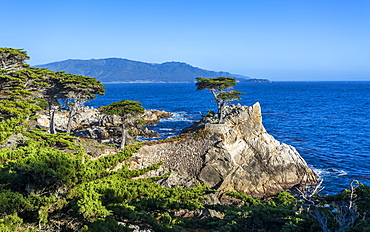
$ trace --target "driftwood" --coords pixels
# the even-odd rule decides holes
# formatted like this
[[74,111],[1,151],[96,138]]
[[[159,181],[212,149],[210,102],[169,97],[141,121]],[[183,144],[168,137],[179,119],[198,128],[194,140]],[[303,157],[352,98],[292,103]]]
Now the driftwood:
[[351,192],[348,201],[342,200],[329,214],[323,210],[319,210],[320,206],[316,202],[318,201],[312,197],[325,189],[322,186],[323,179],[316,186],[312,187],[307,187],[302,190],[297,188],[296,190],[300,193],[300,197],[305,200],[308,204],[302,206],[303,210],[309,214],[313,218],[317,221],[323,231],[324,232],[332,232],[328,227],[328,221],[329,217],[333,218],[338,224],[337,232],[344,232],[348,228],[354,225],[354,223],[358,216],[356,209],[356,204],[355,204],[358,199],[354,199],[354,195],[355,189],[359,186],[355,186],[355,184],[358,184],[358,181],[354,180],[350,182]]

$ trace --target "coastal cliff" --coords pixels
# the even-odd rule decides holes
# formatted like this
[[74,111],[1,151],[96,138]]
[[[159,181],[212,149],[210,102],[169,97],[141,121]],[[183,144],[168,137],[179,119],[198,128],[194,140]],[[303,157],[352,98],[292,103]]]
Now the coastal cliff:
[[237,105],[233,105],[226,108],[224,124],[209,124],[203,120],[198,124],[198,128],[204,128],[194,134],[190,133],[184,139],[157,144],[143,146],[130,161],[135,161],[131,164],[131,168],[142,168],[162,160],[163,164],[160,169],[147,173],[153,176],[162,174],[166,172],[172,172],[170,176],[161,183],[166,187],[179,186],[190,187],[201,182],[211,188],[223,191],[234,191],[246,193],[253,196],[260,197],[287,189],[297,184],[306,185],[316,184],[318,176],[310,168],[294,147],[280,142],[267,133],[263,125],[260,105],[257,103],[250,107]]

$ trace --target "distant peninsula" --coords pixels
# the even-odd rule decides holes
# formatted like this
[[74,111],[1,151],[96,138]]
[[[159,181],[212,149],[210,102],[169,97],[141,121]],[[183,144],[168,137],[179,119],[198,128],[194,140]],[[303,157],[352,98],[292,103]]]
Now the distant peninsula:
[[106,58],[104,59],[92,59],[88,60],[72,59],[44,64],[34,66],[40,68],[46,68],[52,71],[64,71],[68,73],[93,77],[102,82],[131,83],[187,83],[195,82],[195,77],[214,77],[225,76],[235,78],[241,82],[269,82],[269,80],[263,79],[254,79],[246,76],[220,71],[219,72],[207,70],[195,67],[183,62],[167,62],[159,64],[155,63],[148,63],[126,59],[118,58]]

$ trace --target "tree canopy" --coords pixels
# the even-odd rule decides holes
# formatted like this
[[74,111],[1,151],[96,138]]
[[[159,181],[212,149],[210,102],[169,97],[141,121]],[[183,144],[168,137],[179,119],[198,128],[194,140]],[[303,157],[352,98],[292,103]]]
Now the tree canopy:
[[199,78],[195,78],[199,81],[196,83],[197,89],[198,90],[202,90],[206,89],[211,90],[216,90],[221,91],[225,89],[229,89],[236,85],[236,80],[235,78],[225,77],[207,78],[197,77]]
[[27,54],[23,49],[4,48],[0,48],[0,70],[8,70],[12,71],[20,68],[27,65],[24,62],[30,58]]
[[107,106],[105,106],[103,112],[108,114],[121,116],[119,117],[123,118],[129,118],[136,115],[144,113],[144,108],[140,105],[142,105],[139,101],[123,100],[122,101],[114,102]]

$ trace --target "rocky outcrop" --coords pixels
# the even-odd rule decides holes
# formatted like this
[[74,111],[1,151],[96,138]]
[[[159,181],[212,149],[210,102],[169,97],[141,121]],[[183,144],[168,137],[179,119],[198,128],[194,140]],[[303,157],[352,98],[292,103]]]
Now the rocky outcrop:
[[[95,123],[96,123],[100,120],[102,116],[99,111],[95,108],[91,107],[83,107],[81,111],[73,117],[72,128],[73,130],[84,127],[85,126],[90,126],[90,124]],[[61,131],[65,131],[67,127],[68,119],[68,112],[66,111],[59,111],[55,113],[55,125],[57,129]],[[48,128],[49,126],[49,115],[47,114],[41,114],[36,120],[36,125],[42,128]]]
[[224,191],[228,190],[242,192],[258,197],[284,190],[298,184],[305,185],[312,185],[317,183],[317,176],[309,167],[294,147],[281,143],[268,134],[263,126],[260,105],[257,103],[251,107],[236,105],[231,106],[226,109],[224,124],[208,124],[200,123],[206,130],[202,134],[207,133],[200,139],[189,137],[183,140],[142,147],[135,157],[132,168],[141,168],[160,161],[164,163],[160,170],[154,171],[150,175],[156,175],[166,172],[172,172],[169,178],[163,181],[165,186],[182,185],[188,187],[198,183],[203,183],[211,188]]
[[297,184],[310,185],[315,184],[317,180],[317,175],[307,165],[307,164],[294,147],[279,142],[272,136],[267,133],[262,123],[261,109],[259,103],[257,103],[251,107],[236,105],[227,108],[224,126],[220,128],[205,126],[212,131],[222,131],[224,137],[222,141],[208,151],[204,157],[204,166],[198,178],[208,186],[222,190],[228,190],[244,192],[249,194],[258,196],[283,190],[291,187]]
[[185,187],[192,187],[196,184],[201,184],[197,177],[198,177],[203,167],[204,154],[210,149],[219,141],[221,136],[217,133],[213,134],[209,134],[204,131],[191,134],[185,135],[180,139],[175,139],[175,140],[163,143],[157,143],[153,145],[147,145],[143,146],[136,155],[127,161],[131,163],[130,169],[140,169],[159,162],[163,162],[159,169],[151,171],[144,176],[158,176],[171,171],[171,175],[167,178],[161,181],[161,184],[166,187],[182,186]]
[[[83,107],[81,111],[73,117],[72,126],[72,131],[75,136],[89,138],[107,142],[113,140],[121,135],[120,119],[116,116],[103,115],[98,109],[91,107]],[[140,118],[146,122],[142,123],[129,125],[132,135],[127,134],[130,137],[126,139],[133,142],[137,136],[148,137],[160,137],[157,133],[145,127],[146,125],[155,123],[160,121],[160,119],[170,117],[171,113],[165,111],[155,110],[145,110],[145,112]],[[68,120],[68,111],[60,111],[55,113],[55,126],[59,132],[66,131]],[[38,117],[35,122],[35,125],[41,128],[49,128],[49,115],[43,114]]]
[[149,122],[159,122],[161,118],[166,118],[171,117],[171,113],[166,111],[155,110],[151,109],[152,110],[146,110],[144,114],[141,118],[143,120]]

